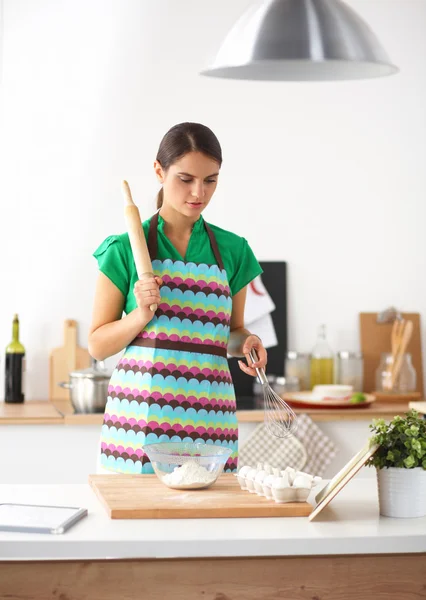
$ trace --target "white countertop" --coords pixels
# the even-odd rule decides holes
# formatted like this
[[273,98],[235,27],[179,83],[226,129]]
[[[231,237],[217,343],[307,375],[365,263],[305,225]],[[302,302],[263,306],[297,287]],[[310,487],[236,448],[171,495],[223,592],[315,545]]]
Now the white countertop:
[[312,523],[306,517],[292,518],[155,520],[111,520],[88,485],[0,485],[0,502],[11,502],[86,507],[90,514],[63,535],[12,533],[0,532],[0,560],[18,560],[166,558],[262,556],[406,553],[426,552],[426,518],[406,519],[392,519],[379,516],[376,484],[375,480],[359,478],[351,481]]

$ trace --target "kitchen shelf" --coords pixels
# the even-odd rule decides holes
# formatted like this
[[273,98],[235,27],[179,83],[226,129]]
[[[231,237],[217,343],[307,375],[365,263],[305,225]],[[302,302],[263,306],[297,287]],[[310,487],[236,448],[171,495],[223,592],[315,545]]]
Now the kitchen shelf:
[[[63,400],[51,401],[40,401],[30,400],[20,404],[7,404],[0,401],[0,424],[14,425],[19,424],[35,424],[92,425],[102,425],[103,415],[99,413],[95,414],[74,414],[72,404],[68,401]],[[369,421],[375,418],[391,418],[396,415],[401,415],[409,410],[409,403],[383,402],[376,402],[368,407],[362,408],[340,409],[295,409],[296,414],[308,414],[315,422],[348,421]],[[263,410],[239,410],[237,414],[239,423],[257,423],[263,421]]]

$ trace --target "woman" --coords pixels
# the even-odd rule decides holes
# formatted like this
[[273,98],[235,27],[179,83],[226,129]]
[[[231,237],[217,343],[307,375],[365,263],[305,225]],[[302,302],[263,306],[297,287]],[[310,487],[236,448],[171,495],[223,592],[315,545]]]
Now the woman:
[[[95,252],[100,271],[95,295],[93,320],[89,336],[89,354],[100,360],[126,349],[112,375],[101,434],[100,467],[109,471],[124,473],[153,473],[152,466],[141,448],[145,444],[161,441],[202,441],[233,448],[224,470],[233,472],[237,469],[238,437],[235,395],[226,355],[246,357],[248,365],[239,360],[240,368],[249,375],[256,376],[255,367],[265,367],[267,356],[261,340],[244,328],[244,309],[247,285],[263,271],[245,239],[205,222],[201,214],[209,203],[216,188],[222,160],[221,146],[213,132],[202,124],[182,123],[169,130],[161,141],[154,167],[161,188],[157,201],[158,212],[142,224],[147,241],[154,274],[153,278],[139,282],[127,234],[108,237]],[[253,347],[260,359],[253,365],[247,355]],[[154,315],[148,307],[159,305]]]

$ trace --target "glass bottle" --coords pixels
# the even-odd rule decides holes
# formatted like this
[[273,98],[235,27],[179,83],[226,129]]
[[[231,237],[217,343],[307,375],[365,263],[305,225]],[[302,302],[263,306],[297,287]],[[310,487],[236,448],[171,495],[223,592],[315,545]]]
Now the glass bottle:
[[19,318],[15,313],[12,326],[12,340],[6,348],[5,373],[5,402],[10,403],[20,403],[24,402],[24,385],[23,383],[25,367],[25,349],[19,340]]
[[318,330],[318,335],[316,343],[313,348],[311,355],[311,390],[315,385],[326,384],[333,384],[334,359],[333,352],[326,339],[326,325],[321,325]]
[[380,363],[376,371],[376,390],[384,392],[397,393],[401,394],[411,392],[416,390],[416,372],[414,366],[412,365],[411,354],[404,353],[399,373],[394,382],[393,387],[391,384],[391,377],[393,361],[393,355],[390,353],[382,353]]

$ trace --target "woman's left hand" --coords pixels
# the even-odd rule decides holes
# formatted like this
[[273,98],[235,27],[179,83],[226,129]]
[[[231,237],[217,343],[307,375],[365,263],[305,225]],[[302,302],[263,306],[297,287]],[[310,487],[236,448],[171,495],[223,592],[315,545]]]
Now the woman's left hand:
[[[267,361],[267,352],[262,343],[259,337],[255,335],[249,335],[246,339],[243,346],[243,352],[247,360],[248,366],[240,360],[238,363],[241,370],[247,374],[255,377],[257,374],[255,368],[265,368]],[[249,355],[249,351],[254,349],[258,356],[258,361],[253,363]]]

